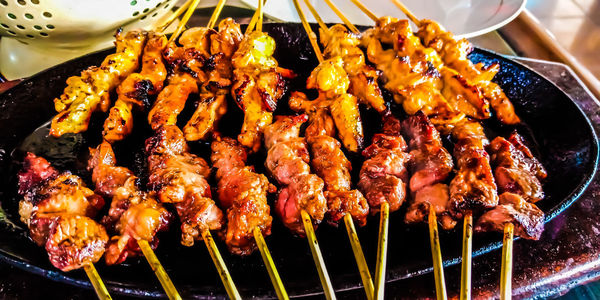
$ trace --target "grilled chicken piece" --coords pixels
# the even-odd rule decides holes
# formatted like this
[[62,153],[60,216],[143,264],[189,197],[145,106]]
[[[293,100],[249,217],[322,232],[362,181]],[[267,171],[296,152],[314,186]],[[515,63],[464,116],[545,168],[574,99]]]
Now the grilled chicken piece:
[[201,158],[189,153],[189,148],[181,131],[177,126],[166,125],[159,128],[153,137],[146,140],[146,152],[148,156],[149,180],[148,184],[151,190],[156,191],[158,199],[164,203],[174,203],[181,222],[182,236],[182,244],[186,246],[192,246],[195,240],[201,240],[203,231],[221,229],[224,222],[223,214],[211,198],[211,190],[206,179],[210,173],[207,163]]
[[489,146],[490,153],[492,162],[495,167],[494,174],[498,187],[499,192],[503,193],[506,192],[514,193],[519,195],[529,202],[534,203],[544,198],[544,192],[540,181],[546,178],[547,174],[540,162],[532,155],[530,151],[524,144],[520,135],[514,132],[508,140],[501,137],[495,138]]
[[[233,68],[231,60],[234,53],[237,49],[243,37],[240,27],[232,18],[226,18],[220,22],[218,31],[206,36],[210,39],[210,56],[208,57],[206,66],[207,80],[201,83],[200,92],[200,97],[195,111],[191,118],[183,129],[185,136],[188,141],[194,141],[208,138],[209,133],[215,129],[218,121],[227,111],[227,106],[226,97],[230,90],[232,84]],[[179,41],[186,47],[193,47],[195,44],[190,42],[195,40],[185,33],[196,29],[192,28],[183,33]]]
[[81,76],[74,76],[67,79],[67,86],[62,95],[54,100],[55,108],[58,113],[52,120],[50,134],[56,138],[66,133],[79,133],[87,130],[92,113],[99,110],[106,111],[110,106],[110,92],[119,85],[119,83],[138,68],[140,56],[146,40],[146,33],[139,31],[131,31],[125,34],[118,30],[116,34],[116,53],[110,55],[105,58],[100,67],[91,67],[81,72]]
[[28,153],[25,158],[23,168],[18,175],[19,194],[25,198],[19,202],[19,213],[22,221],[28,226],[32,240],[41,246],[45,246],[51,263],[56,267],[65,272],[82,267],[85,264],[97,262],[103,254],[108,237],[103,227],[91,219],[104,204],[103,198],[87,188],[79,177],[66,172],[60,173],[49,164],[44,158]]
[[255,152],[260,148],[264,128],[272,123],[272,112],[277,108],[277,103],[286,91],[286,85],[284,79],[285,72],[278,67],[278,63],[272,56],[275,50],[275,41],[264,32],[254,31],[244,37],[232,59],[234,83],[232,89],[232,96],[245,115],[241,133],[238,137],[238,141],[244,146]]
[[[412,115],[422,110],[440,130],[443,125],[451,127],[466,116],[455,107],[451,105],[441,92],[444,85],[439,69],[441,60],[435,51],[422,46],[418,38],[414,36],[407,21],[388,18],[382,18],[376,27],[368,31],[363,37],[363,42],[367,49],[367,57],[382,74],[382,78],[385,83],[385,87],[393,93],[395,102],[402,104],[403,108],[407,114]],[[394,47],[384,50],[384,45]]]
[[109,115],[105,121],[104,125],[103,136],[106,141],[112,142],[121,140],[130,134],[133,128],[133,119],[132,110],[134,107],[140,109],[146,109],[150,107],[150,103],[149,96],[158,94],[162,90],[164,81],[167,75],[167,71],[162,59],[162,52],[167,44],[167,38],[163,35],[150,32],[142,56],[142,68],[140,72],[131,74],[121,83],[117,89],[118,98],[113,106],[110,110]]
[[453,167],[452,157],[443,146],[439,133],[424,113],[419,112],[404,121],[402,125],[402,132],[409,142],[409,147],[411,158],[409,165],[411,171],[410,190],[413,196],[405,217],[407,223],[423,222],[427,218],[431,206],[435,211],[438,219],[444,229],[452,229],[457,222],[449,215],[449,195],[448,186],[442,183],[447,179]]
[[476,210],[494,208],[498,203],[498,198],[497,189],[490,164],[490,158],[485,148],[489,143],[482,126],[478,122],[466,120],[457,125],[453,130],[452,135],[456,142],[454,148],[454,157],[456,158],[458,170],[456,175],[450,184],[450,206],[453,217],[460,218],[466,213]]
[[453,69],[467,80],[470,85],[474,85],[480,90],[484,97],[485,101],[489,102],[491,106],[494,110],[498,119],[505,124],[516,124],[520,122],[519,117],[515,113],[513,105],[503,92],[499,86],[491,81],[499,70],[499,64],[493,64],[486,67],[482,63],[474,64],[469,60],[467,56],[473,49],[472,45],[465,39],[456,39],[453,34],[445,30],[439,23],[429,20],[422,20],[417,35],[422,41],[425,46],[432,48],[440,55],[445,65]]
[[307,113],[310,117],[310,123],[307,135],[310,134],[316,135],[318,130],[322,130],[321,134],[330,135],[333,129],[329,124],[325,124],[324,118],[329,118],[330,115],[337,130],[338,136],[347,150],[355,152],[362,148],[364,137],[361,118],[356,97],[347,93],[350,82],[346,73],[343,67],[343,60],[338,56],[323,62],[313,70],[307,81],[307,88],[311,89],[316,88],[319,92],[319,96],[315,100],[309,101],[305,94],[298,92],[294,92],[290,98],[289,102],[290,108],[296,111]]
[[406,151],[407,146],[404,140],[400,134],[400,124],[399,120],[391,116],[385,118],[382,133],[375,134],[371,145],[362,151],[362,155],[366,158],[360,171],[360,179],[358,183],[358,187],[364,194],[369,203],[371,215],[373,215],[380,211],[380,207],[382,203],[387,202],[390,207],[390,211],[395,211],[399,209],[406,197],[406,183],[408,180],[408,172],[406,167],[409,160],[410,156]]
[[148,121],[154,131],[155,130],[164,125],[175,125],[179,114],[183,109],[190,94],[199,92],[198,91],[196,80],[192,75],[179,71],[175,71],[168,79],[168,85],[158,94],[156,101],[148,114]]
[[471,84],[460,74],[454,70],[443,66],[441,69],[442,78],[444,82],[444,86],[442,90],[442,94],[453,108],[457,111],[459,111],[472,118],[479,119],[486,119],[491,117],[490,104],[484,96],[479,88]]
[[503,232],[505,226],[509,223],[513,223],[515,227],[515,235],[526,239],[539,240],[543,231],[544,219],[544,215],[542,211],[533,204],[528,202],[517,194],[506,192],[499,196],[499,205],[483,214],[478,220],[474,229],[477,232],[483,232],[492,231]]
[[366,63],[363,51],[358,47],[360,43],[360,38],[352,33],[344,26],[340,24],[336,24],[329,28],[328,32],[320,31],[321,42],[324,47],[323,55],[327,58],[341,57],[344,63],[344,68],[350,80],[349,93],[357,97],[360,102],[372,108],[381,113],[386,110],[386,106],[378,84],[378,79],[379,75],[375,69],[366,65]]
[[272,219],[267,201],[267,194],[276,192],[275,186],[271,185],[265,176],[254,172],[252,167],[245,165],[247,158],[246,150],[236,140],[225,138],[220,141],[214,141],[211,146],[212,150],[211,161],[217,170],[216,175],[218,182],[218,192],[219,200],[223,208],[227,209],[227,216],[228,220],[225,241],[231,253],[242,255],[249,255],[257,248],[254,238],[253,229],[258,227],[265,236],[270,235]]
[[300,116],[279,116],[274,123],[266,127],[264,132],[265,140],[265,145],[268,150],[265,166],[272,176],[279,184],[281,188],[275,204],[275,209],[285,226],[295,233],[301,236],[305,235],[301,214],[302,209],[309,214],[314,225],[318,225],[323,219],[328,208],[323,191],[324,184],[322,179],[315,175],[310,173],[309,154],[305,140],[299,137],[300,126],[308,119],[306,115]]
[[127,257],[140,255],[140,251],[137,241],[142,239],[148,241],[154,250],[158,245],[158,240],[155,235],[159,232],[167,230],[172,215],[161,205],[156,200],[156,194],[152,192],[148,193],[141,191],[138,178],[127,168],[116,166],[116,159],[111,146],[106,140],[94,149],[90,149],[90,159],[88,163],[88,169],[92,170],[92,180],[96,186],[96,190],[103,195],[112,198],[111,205],[107,215],[103,217],[102,222],[110,230],[116,233],[111,239],[107,246],[105,258],[107,264],[111,265],[123,262]]

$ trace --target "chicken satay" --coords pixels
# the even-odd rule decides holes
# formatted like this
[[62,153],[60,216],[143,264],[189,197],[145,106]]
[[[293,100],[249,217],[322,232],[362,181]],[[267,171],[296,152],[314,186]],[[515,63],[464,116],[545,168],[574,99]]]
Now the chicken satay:
[[528,202],[519,195],[509,192],[505,192],[499,196],[499,205],[483,214],[478,220],[474,228],[475,232],[488,232],[490,231],[503,232],[506,225],[510,223],[514,224],[515,234],[520,237],[533,240],[539,240],[544,228],[544,213],[534,204]]
[[382,114],[387,108],[378,84],[379,75],[375,69],[366,65],[365,57],[363,51],[358,47],[360,43],[360,38],[352,33],[344,26],[340,24],[335,24],[326,32],[320,29],[321,42],[324,47],[323,55],[329,59],[337,56],[341,57],[344,62],[344,68],[350,80],[349,93],[357,97],[360,102],[374,109]]
[[[338,56],[320,63],[311,73],[307,81],[307,88],[312,89],[317,89],[320,95],[314,100],[309,101],[305,94],[298,92],[294,92],[290,98],[289,105],[292,110],[306,112],[311,116],[311,123],[310,127],[316,126],[315,122],[321,122],[313,115],[326,113],[330,115],[334,122],[337,133],[345,148],[350,151],[356,152],[363,147],[364,140],[364,136],[360,114],[356,97],[347,93],[350,83],[348,76],[343,67],[344,64],[342,58]],[[333,127],[322,124],[320,128],[315,127],[316,132],[324,129],[333,130]],[[332,135],[326,132],[325,135]],[[323,111],[317,111],[322,109],[326,109]]]
[[224,223],[223,213],[212,200],[210,187],[206,179],[211,174],[207,163],[201,158],[189,153],[189,148],[181,131],[177,126],[166,125],[161,127],[156,131],[154,136],[146,140],[146,152],[148,156],[149,180],[148,184],[150,189],[157,192],[157,198],[164,203],[173,203],[177,211],[181,224],[182,236],[181,243],[186,246],[192,246],[195,240],[202,240],[202,232],[206,230],[220,230]]
[[455,176],[450,183],[450,212],[455,219],[461,219],[465,214],[474,211],[494,208],[498,203],[498,198],[497,187],[495,182],[490,164],[490,157],[485,148],[490,143],[487,138],[480,123],[474,121],[466,120],[455,126],[451,134],[456,141],[453,152],[458,170]]
[[253,231],[257,226],[264,236],[270,235],[271,231],[272,218],[270,214],[270,208],[267,202],[267,193],[274,193],[276,189],[265,176],[254,172],[252,167],[246,166],[247,154],[246,149],[234,139],[225,138],[213,142],[211,146],[212,150],[211,159],[213,166],[217,169],[216,176],[218,183],[218,198],[222,206],[227,212],[227,227],[225,235],[225,241],[231,253],[242,255],[248,255],[257,249]]
[[138,256],[141,252],[137,240],[147,240],[154,250],[158,245],[157,233],[168,229],[171,214],[161,205],[156,200],[155,192],[146,193],[139,188],[139,179],[127,168],[116,166],[116,159],[111,146],[106,140],[95,149],[90,149],[90,158],[87,168],[92,170],[92,180],[95,184],[98,192],[113,199],[107,215],[103,217],[102,222],[108,229],[116,233],[110,240],[106,248],[105,260],[108,265],[122,263],[127,257]]
[[[232,84],[233,70],[231,59],[243,37],[240,27],[232,18],[226,18],[219,23],[219,30],[210,36],[210,56],[206,65],[207,71],[207,81],[202,83],[199,94],[200,98],[198,102],[194,113],[183,129],[185,136],[188,141],[193,141],[206,139],[215,128],[219,119],[227,112],[227,103],[226,98],[230,90]],[[179,40],[184,46],[191,47],[190,39],[186,36],[191,29],[182,34],[182,36]]]
[[233,72],[233,78],[232,95],[237,104],[244,112],[244,120],[238,140],[241,144],[255,152],[260,149],[264,128],[272,123],[273,117],[272,113],[276,108],[278,102],[286,91],[286,84],[284,78],[287,72],[278,67],[278,63],[272,56],[275,50],[275,41],[268,34],[258,31],[254,31],[244,37],[232,58]]
[[439,133],[424,113],[419,112],[403,121],[402,132],[409,142],[410,157],[409,166],[411,175],[409,186],[412,195],[413,195],[405,217],[407,223],[423,222],[429,214],[430,206],[433,208],[443,228],[450,229],[454,227],[456,222],[449,214],[449,195],[448,186],[443,183],[451,173],[454,165],[450,154],[443,146]]
[[387,202],[392,212],[398,210],[404,202],[407,194],[408,171],[407,166],[410,156],[406,151],[407,146],[401,134],[400,120],[388,115],[384,120],[383,129],[381,133],[375,134],[371,145],[363,150],[362,155],[366,158],[360,170],[360,178],[358,184],[359,189],[363,192],[369,204],[371,214],[374,215],[379,212],[383,203]]
[[518,133],[514,132],[508,140],[502,137],[498,137],[493,140],[488,147],[490,154],[492,163],[495,167],[494,174],[498,187],[499,193],[509,192],[514,193],[519,195],[529,202],[534,203],[544,198],[544,194],[541,181],[547,177],[547,173],[541,163],[534,157],[529,149],[524,143],[522,138]]
[[158,94],[162,90],[164,81],[167,75],[167,71],[162,59],[162,53],[167,43],[167,38],[163,35],[150,32],[142,56],[142,68],[140,72],[130,74],[117,88],[118,99],[110,110],[109,115],[105,121],[104,125],[103,136],[106,141],[112,142],[121,140],[130,134],[133,128],[133,119],[132,110],[134,107],[138,109],[146,109],[150,107],[150,103],[149,96]]
[[472,45],[465,39],[456,39],[453,34],[445,30],[439,23],[429,20],[422,20],[417,34],[426,46],[435,49],[440,55],[444,63],[462,75],[473,85],[477,86],[496,113],[496,117],[504,124],[516,124],[520,122],[519,117],[515,113],[513,105],[499,86],[491,81],[499,70],[499,64],[496,63],[486,67],[483,63],[474,64],[469,60],[467,56],[473,49]]
[[268,151],[265,165],[270,174],[280,185],[279,195],[275,203],[275,209],[285,226],[295,233],[301,236],[305,235],[301,214],[302,209],[309,214],[314,225],[318,225],[323,219],[328,209],[327,202],[323,193],[324,184],[322,179],[311,173],[309,164],[310,158],[308,149],[305,139],[299,136],[301,125],[308,120],[306,115],[298,116],[278,116],[275,122],[265,128],[264,134],[265,146]]
[[25,158],[23,168],[18,175],[19,194],[24,197],[19,203],[19,213],[22,221],[28,226],[32,240],[39,245],[45,247],[52,265],[65,272],[82,267],[86,264],[97,262],[103,255],[108,238],[105,228],[91,219],[104,204],[103,198],[87,188],[79,177],[66,172],[60,173],[55,169],[43,158],[28,153]]
[[81,72],[81,76],[74,76],[67,79],[67,86],[62,95],[54,100],[55,108],[58,113],[52,120],[50,134],[56,138],[66,133],[79,133],[87,130],[92,113],[99,110],[106,111],[110,106],[110,92],[119,85],[121,81],[138,68],[140,56],[146,40],[146,33],[141,31],[131,31],[125,34],[118,30],[116,34],[116,53],[107,56],[99,67],[91,67]]

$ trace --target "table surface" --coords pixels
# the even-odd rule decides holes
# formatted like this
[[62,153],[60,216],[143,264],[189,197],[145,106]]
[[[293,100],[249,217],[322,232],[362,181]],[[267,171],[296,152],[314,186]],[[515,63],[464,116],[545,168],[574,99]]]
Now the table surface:
[[[600,193],[600,179],[598,174],[587,190],[578,201],[546,225],[546,229],[540,241],[516,240],[514,246],[513,294],[517,298],[544,298],[563,294],[573,287],[596,279],[600,276],[600,203],[595,199]],[[0,261],[0,297],[4,299],[35,299],[48,297],[48,291],[52,291],[52,299],[92,299],[96,296],[93,291],[55,282],[4,263]],[[562,64],[519,58],[515,58],[544,75],[571,96],[583,109],[592,122],[597,132],[600,128],[600,104],[586,90],[569,68]],[[497,250],[473,259],[473,298],[497,298],[501,251]],[[433,298],[435,289],[432,273],[417,277],[392,283],[386,285],[386,294],[395,298]],[[471,39],[472,44],[506,55],[515,55],[515,51],[498,32],[493,32]],[[444,269],[449,296],[457,296],[460,279],[460,265]],[[247,23],[249,15],[247,11],[226,7],[222,15],[235,17],[242,23]],[[198,10],[189,23],[193,26],[202,26],[207,20],[208,10]],[[363,299],[364,295],[362,290],[339,293],[338,297],[346,299]],[[8,85],[0,83],[0,92]],[[115,295],[115,298],[124,299],[129,298]]]

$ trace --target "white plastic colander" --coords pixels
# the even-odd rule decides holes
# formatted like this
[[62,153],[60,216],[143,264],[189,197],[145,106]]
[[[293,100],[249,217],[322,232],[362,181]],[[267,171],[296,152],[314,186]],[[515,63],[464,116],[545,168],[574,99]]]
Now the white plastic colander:
[[87,53],[107,48],[113,45],[115,29],[122,27],[127,31],[135,28],[150,29],[162,21],[178,1],[174,0],[0,0],[0,34],[2,38],[0,42],[0,72],[8,79],[13,79],[26,77],[52,66]]

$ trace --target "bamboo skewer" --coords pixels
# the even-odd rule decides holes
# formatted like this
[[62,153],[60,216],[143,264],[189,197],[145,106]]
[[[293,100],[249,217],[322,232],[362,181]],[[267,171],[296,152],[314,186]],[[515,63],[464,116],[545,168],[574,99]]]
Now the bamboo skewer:
[[419,27],[421,26],[421,22],[401,1],[397,0],[391,0],[412,22],[413,22],[413,23]]
[[370,272],[364,256],[364,254],[351,216],[348,214],[344,216],[344,220],[346,227],[351,246],[358,266],[361,278],[365,291],[368,300],[372,300],[374,293],[374,287]]
[[301,8],[298,0],[293,0],[293,2],[296,8],[298,14],[301,20],[303,26],[308,36],[310,42],[316,55],[319,62],[323,62],[324,60],[322,53],[318,44],[316,35],[312,30],[309,23],[308,22],[305,15]]
[[216,24],[219,16],[226,2],[226,0],[219,0],[219,1],[212,14],[206,27],[211,28],[213,28]]
[[381,204],[379,233],[375,277],[375,299],[379,300],[384,298],[385,279],[385,275],[387,258],[387,242],[388,238],[389,218],[389,202],[385,202]]
[[375,22],[377,23],[379,20],[379,18],[372,12],[359,0],[351,0],[357,7],[363,11],[363,13],[364,13]]
[[430,236],[430,240],[433,263],[434,273],[436,289],[436,296],[438,300],[446,300],[447,298],[444,276],[442,260],[440,247],[439,240],[439,234],[436,214],[433,206],[430,206],[428,220]]
[[462,300],[471,300],[471,278],[472,244],[473,222],[473,218],[471,212],[464,217],[463,224],[463,239],[462,254],[461,275],[460,298]]
[[193,1],[190,5],[190,6],[182,18],[182,19],[180,23],[170,38],[168,42],[170,43],[175,41],[176,39],[181,33],[185,27],[188,21],[193,14],[200,1],[201,0],[193,0]]
[[167,17],[164,21],[160,22],[161,25],[160,25],[156,27],[156,31],[160,32],[164,32],[180,15],[184,13],[189,6],[194,0],[188,0],[174,12]]
[[170,300],[177,299],[182,299],[162,265],[146,240],[137,240],[139,246],[153,271],[154,271],[165,292],[167,296]]
[[256,243],[266,267],[271,280],[276,292],[278,299],[289,299],[289,297],[282,282],[278,272],[276,268],[267,245],[262,234],[259,227],[254,227],[253,233]]
[[512,259],[513,247],[514,227],[514,223],[507,223],[504,228],[504,232],[502,254],[501,278],[500,287],[500,300],[508,300],[512,298]]
[[309,246],[318,271],[319,277],[323,287],[325,296],[327,300],[336,299],[335,292],[332,286],[318,243],[312,223],[311,219],[308,213],[304,210],[302,210],[301,213],[303,224]]
[[240,296],[228,270],[209,230],[204,230],[201,234],[204,241],[211,257],[215,266],[216,267],[222,282],[230,299],[241,299],[241,296]]
[[334,12],[344,23],[353,33],[357,34],[361,33],[339,9],[331,0],[325,0],[325,1]]
[[97,271],[92,263],[83,265],[83,267],[87,276],[92,284],[97,295],[99,300],[110,300],[112,299],[109,293]]
[[310,0],[304,0],[304,2],[307,6],[309,10],[319,25],[321,29],[322,29],[326,32],[329,32],[329,29],[320,16],[317,12],[313,5],[311,4]]

